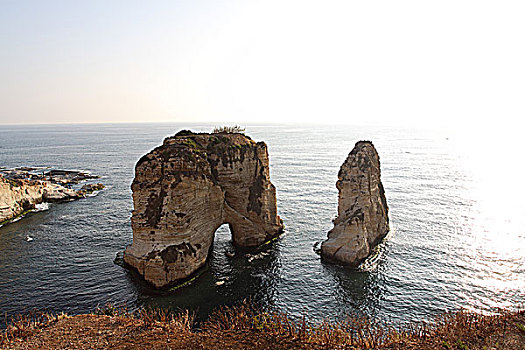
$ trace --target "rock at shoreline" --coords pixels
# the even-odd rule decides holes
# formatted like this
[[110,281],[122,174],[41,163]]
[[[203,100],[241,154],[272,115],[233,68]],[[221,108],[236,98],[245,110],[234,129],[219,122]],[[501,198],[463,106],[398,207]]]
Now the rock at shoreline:
[[59,185],[41,181],[23,180],[15,180],[5,179],[0,174],[0,223],[10,220],[27,211],[35,208],[35,205],[44,202],[62,201],[81,198],[77,192]]
[[389,228],[388,208],[383,186],[381,182],[379,156],[373,144],[368,141],[358,141],[340,169],[336,186],[339,191],[338,204],[338,215],[334,222],[334,227],[328,234],[328,239],[321,244],[321,255],[326,261],[341,263],[349,266],[356,267],[368,257],[375,246],[387,235]]
[[99,177],[86,172],[74,170],[63,170],[50,167],[21,167],[10,169],[0,167],[0,174],[5,178],[13,180],[33,180],[44,181],[63,186],[75,185],[86,180],[95,179]]
[[256,246],[267,241],[281,232],[283,228],[282,219],[277,215],[275,186],[270,182],[267,146],[264,142],[256,142],[241,133],[195,133],[184,130],[171,137],[166,138],[163,144],[141,158],[136,165],[135,178],[132,185],[134,208],[132,216],[133,241],[124,254],[124,261],[138,270],[145,279],[156,287],[166,286],[175,281],[187,277],[204,265],[216,231],[222,224],[229,224],[234,243],[239,246]]
[[91,184],[86,184],[81,187],[80,190],[77,191],[77,195],[78,194],[85,197],[87,195],[97,191],[100,191],[106,187],[101,183],[93,183]]
[[33,209],[37,203],[41,203],[43,194],[43,187],[39,184],[29,182],[23,183],[19,183],[3,178],[0,174],[0,223],[3,223],[16,217],[26,211]]
[[2,170],[0,174],[0,224],[6,223],[22,214],[35,208],[36,205],[45,202],[57,202],[73,200],[83,198],[89,193],[103,188],[103,184],[90,184],[84,185],[79,191],[63,186],[63,184],[77,183],[86,179],[96,178],[95,176],[75,171],[71,172],[62,170],[44,171],[38,170],[34,168],[19,168],[15,169]]

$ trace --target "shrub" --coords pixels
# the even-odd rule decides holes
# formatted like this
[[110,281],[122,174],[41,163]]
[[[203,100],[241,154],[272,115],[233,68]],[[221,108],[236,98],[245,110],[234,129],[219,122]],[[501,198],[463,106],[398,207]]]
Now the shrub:
[[243,134],[245,131],[245,129],[238,125],[233,125],[235,126],[226,126],[216,127],[213,129],[213,133],[239,133]]
[[190,130],[185,129],[181,130],[175,134],[175,137],[180,136],[189,136],[195,134]]

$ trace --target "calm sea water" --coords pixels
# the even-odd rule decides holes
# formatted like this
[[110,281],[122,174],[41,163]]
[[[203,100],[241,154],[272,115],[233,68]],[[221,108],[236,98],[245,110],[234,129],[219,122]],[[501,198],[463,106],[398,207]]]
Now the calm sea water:
[[[84,313],[108,302],[127,305],[131,309],[147,305],[168,307],[174,310],[190,308],[203,318],[217,305],[230,305],[246,299],[270,309],[288,312],[293,316],[308,315],[310,320],[341,319],[350,314],[362,313],[378,319],[400,322],[428,319],[447,310],[466,309],[489,312],[499,307],[516,308],[525,304],[525,211],[519,175],[512,169],[520,160],[502,156],[509,153],[501,144],[469,143],[469,136],[422,130],[343,126],[248,126],[247,134],[268,144],[271,163],[271,178],[277,189],[278,210],[286,225],[286,234],[271,246],[231,258],[224,253],[234,250],[227,227],[221,227],[216,234],[213,251],[207,268],[193,284],[170,293],[152,290],[134,273],[114,263],[115,258],[131,241],[130,213],[132,209],[130,185],[136,160],[162,142],[163,138],[189,126],[196,131],[209,131],[212,126],[169,124],[111,125],[0,126],[0,167],[51,166],[60,168],[88,170],[99,175],[108,188],[94,197],[67,203],[50,205],[49,210],[30,214],[24,219],[0,228],[0,313],[8,315],[34,309],[72,313]],[[323,263],[314,250],[315,243],[325,239],[337,206],[336,182],[338,169],[355,143],[362,139],[373,140],[381,157],[382,177],[390,210],[392,232],[383,244],[379,258],[357,271]],[[26,242],[27,234],[35,240]]]

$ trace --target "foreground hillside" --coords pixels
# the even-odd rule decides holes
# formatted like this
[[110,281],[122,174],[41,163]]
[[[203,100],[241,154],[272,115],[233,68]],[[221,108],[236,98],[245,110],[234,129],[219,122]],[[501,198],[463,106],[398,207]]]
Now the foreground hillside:
[[188,313],[172,316],[162,311],[141,311],[135,314],[123,313],[111,308],[100,310],[95,314],[73,316],[61,315],[40,315],[36,317],[21,317],[9,325],[0,338],[0,348],[5,349],[525,349],[525,311],[506,313],[496,316],[486,316],[464,312],[444,315],[429,325],[414,325],[401,330],[374,325],[364,320],[350,320],[344,323],[310,326],[304,321],[294,323],[284,315],[254,312],[245,306],[223,310],[215,314],[197,329]]

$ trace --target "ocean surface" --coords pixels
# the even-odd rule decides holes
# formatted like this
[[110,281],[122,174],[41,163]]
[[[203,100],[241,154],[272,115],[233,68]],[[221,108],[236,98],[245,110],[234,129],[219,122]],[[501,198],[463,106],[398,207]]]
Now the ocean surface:
[[[202,318],[219,305],[231,305],[246,299],[265,308],[287,312],[294,317],[307,316],[309,321],[342,320],[348,315],[363,314],[384,321],[406,322],[428,320],[441,312],[463,309],[492,313],[499,308],[516,308],[525,306],[525,212],[521,162],[504,144],[464,133],[384,127],[330,126],[248,126],[245,133],[257,141],[264,140],[269,146],[271,179],[277,189],[278,211],[286,226],[286,233],[272,245],[230,258],[225,253],[234,250],[228,229],[224,226],[218,230],[208,265],[191,285],[170,292],[153,290],[134,272],[122,267],[116,258],[132,240],[130,221],[132,206],[130,185],[134,175],[134,165],[139,158],[182,128],[190,128],[195,131],[211,131],[211,125],[151,124],[102,124],[90,125],[0,126],[0,167],[39,166],[86,170],[98,175],[107,187],[96,196],[68,203],[50,204],[48,210],[28,214],[25,219],[0,227],[0,315],[11,315],[33,309],[74,314],[89,312],[109,302],[133,309],[145,306],[163,306],[173,310],[192,309]],[[356,142],[363,139],[373,141],[381,158],[382,178],[390,210],[391,232],[380,248],[380,254],[357,271],[323,263],[314,248],[331,230],[337,206],[336,182],[338,169]]]

